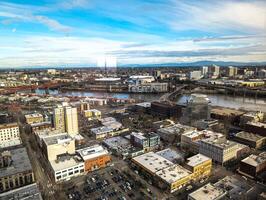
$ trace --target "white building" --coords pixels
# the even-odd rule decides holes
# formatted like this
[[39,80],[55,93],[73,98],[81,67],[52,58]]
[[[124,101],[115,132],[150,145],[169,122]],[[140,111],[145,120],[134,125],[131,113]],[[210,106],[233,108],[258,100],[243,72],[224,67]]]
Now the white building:
[[192,80],[198,80],[202,78],[202,72],[200,71],[190,71],[189,74],[189,79]]
[[55,182],[58,182],[70,180],[72,177],[84,174],[84,163],[81,158],[77,156],[63,155],[61,156],[59,156],[57,160],[54,160],[50,161],[50,165],[52,170],[51,172],[55,180]]
[[200,141],[199,152],[200,153],[207,156],[211,158],[215,161],[221,164],[222,164],[237,157],[237,152],[239,149],[238,143],[231,141],[225,139],[227,138],[223,137],[219,137],[221,138],[210,138],[204,139]]
[[207,78],[208,72],[208,67],[207,66],[203,66],[201,70],[201,73],[202,77]]
[[227,193],[226,190],[222,189],[223,188],[216,187],[213,185],[209,183],[204,186],[189,194],[188,196],[188,200],[219,200],[224,198]]
[[3,148],[18,145],[22,143],[21,141],[19,127],[17,123],[11,123],[7,124],[4,124],[0,125],[0,148]]

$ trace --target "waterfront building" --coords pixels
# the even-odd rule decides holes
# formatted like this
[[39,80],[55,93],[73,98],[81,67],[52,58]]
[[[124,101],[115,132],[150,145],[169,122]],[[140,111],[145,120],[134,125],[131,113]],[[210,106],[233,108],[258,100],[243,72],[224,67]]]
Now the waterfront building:
[[31,164],[27,154],[26,148],[16,148],[18,149],[7,150],[9,151],[4,151],[0,153],[0,193],[8,191],[17,188],[30,184],[34,183],[34,175],[33,173]]
[[182,107],[175,104],[171,104],[167,102],[163,102],[155,101],[153,102],[151,102],[151,114],[162,118],[175,118],[175,119],[181,116],[182,116]]
[[84,168],[86,172],[90,172],[98,169],[106,167],[111,161],[111,158],[108,151],[103,148],[103,147],[99,145],[95,145],[93,146],[92,146],[77,150],[77,152],[83,160],[84,162]]
[[20,132],[19,127],[17,123],[10,123],[6,124],[1,124],[0,127],[0,148],[4,148],[13,146],[21,144]]
[[256,112],[250,112],[243,114],[240,118],[240,125],[244,126],[247,122],[251,121],[252,122],[262,122],[264,118],[264,113],[260,111]]
[[129,84],[128,87],[128,91],[134,93],[154,93],[167,92],[168,90],[168,83],[164,83],[154,82],[153,83],[149,83],[135,84]]

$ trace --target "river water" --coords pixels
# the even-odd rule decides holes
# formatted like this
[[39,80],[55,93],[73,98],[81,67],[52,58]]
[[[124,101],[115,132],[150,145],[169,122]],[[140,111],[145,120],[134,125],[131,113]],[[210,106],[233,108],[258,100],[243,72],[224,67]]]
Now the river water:
[[[227,107],[229,108],[240,109],[258,111],[266,112],[266,99],[260,98],[257,99],[248,97],[244,98],[239,96],[233,97],[235,96],[229,96],[218,94],[211,94],[206,96],[211,100],[211,105],[216,106]],[[61,93],[58,92],[58,90],[49,90],[49,94],[54,95],[70,96],[91,97],[109,97],[122,98],[120,99],[127,98],[131,98],[139,100],[148,101],[158,100],[163,94],[143,94],[121,93],[114,93],[96,92],[74,91],[68,91]],[[177,103],[185,103],[189,97],[189,95],[183,94],[185,95],[181,95],[177,100]],[[44,90],[39,89],[35,91],[38,94],[45,94]]]

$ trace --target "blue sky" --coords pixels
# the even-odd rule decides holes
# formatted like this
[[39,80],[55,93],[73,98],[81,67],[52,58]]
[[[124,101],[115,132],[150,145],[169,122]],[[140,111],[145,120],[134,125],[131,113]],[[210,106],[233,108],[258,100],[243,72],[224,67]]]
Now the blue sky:
[[72,0],[8,0],[0,0],[0,67],[60,66],[80,66],[93,65],[101,58],[106,56],[116,58],[119,64],[143,64],[177,62],[192,62],[200,60],[254,62],[266,61],[266,1],[246,0],[225,0],[221,1],[205,0]]

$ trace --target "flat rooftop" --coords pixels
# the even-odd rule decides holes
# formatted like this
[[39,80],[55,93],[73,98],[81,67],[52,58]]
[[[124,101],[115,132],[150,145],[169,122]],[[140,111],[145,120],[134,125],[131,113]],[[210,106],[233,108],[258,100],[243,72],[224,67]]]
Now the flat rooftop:
[[73,138],[72,138],[66,133],[62,133],[58,134],[49,136],[43,138],[44,143],[47,145],[60,144],[64,144],[62,143],[68,142],[73,140]]
[[81,149],[77,150],[78,154],[84,159],[82,160],[88,160],[96,158],[101,156],[108,155],[108,151],[104,149],[101,145],[96,145],[88,147]]
[[7,124],[2,124],[0,125],[0,129],[14,128],[18,128],[18,124],[16,123],[5,123]]
[[211,108],[211,113],[213,113],[225,116],[236,116],[245,114],[246,113],[238,110],[226,108],[213,108],[212,110]]
[[9,176],[27,171],[31,171],[32,169],[32,167],[27,153],[26,148],[22,147],[23,148],[20,148],[9,150],[10,154],[11,154],[12,162],[11,166],[4,168],[0,168],[0,177],[4,177]]
[[3,193],[0,194],[0,199],[3,200],[42,200],[41,194],[38,188],[36,183],[35,183],[28,185]]
[[212,159],[206,156],[201,154],[196,154],[198,155],[195,155],[187,159],[188,161],[186,164],[189,166],[194,167],[207,161],[211,160]]
[[32,122],[31,127],[36,127],[40,126],[51,125],[51,122],[49,121],[45,121],[43,122],[33,123]]
[[253,154],[242,160],[241,162],[243,162],[253,166],[256,167],[261,164],[266,162],[266,152],[262,152],[261,154],[257,155],[255,155]]
[[149,153],[144,154],[133,158],[132,160],[137,163],[143,167],[148,171],[151,173],[155,173],[161,170],[173,165],[173,163],[172,162],[157,154],[153,152],[149,152]]
[[54,171],[57,172],[55,171],[60,171],[65,169],[77,166],[83,163],[83,162],[79,156],[75,155],[61,155],[56,159],[58,160],[54,160],[50,161],[50,164]]
[[208,138],[201,140],[201,142],[210,144],[217,147],[226,150],[224,149],[228,149],[234,146],[237,146],[237,143],[233,141],[228,140],[224,137],[216,138],[211,138],[213,137],[209,138]]
[[189,138],[194,138],[199,136],[203,136],[205,134],[201,131],[194,130],[183,134],[181,134]]
[[112,128],[104,126],[99,127],[90,129],[92,133],[96,135],[101,134],[112,132],[114,130]]
[[189,131],[195,130],[197,129],[193,127],[180,124],[174,124],[174,125],[163,128],[158,129],[158,132],[169,134],[182,134]]
[[250,121],[246,123],[249,125],[256,126],[256,127],[265,128],[266,130],[266,123],[258,122],[254,122]]
[[105,145],[112,149],[118,149],[122,148],[123,149],[124,147],[128,147],[130,144],[129,140],[124,138],[120,136],[115,136],[117,137],[113,137],[105,139],[103,142]]
[[194,199],[197,200],[214,200],[219,199],[225,195],[226,195],[226,190],[225,190],[221,188],[216,187],[209,183],[204,186],[189,194],[189,197]]
[[139,103],[135,105],[137,106],[147,108],[151,107],[151,102],[142,102],[144,103]]
[[33,113],[31,114],[27,114],[26,113],[25,118],[32,118],[39,117],[43,117],[43,115],[39,113]]
[[183,178],[190,176],[193,173],[181,166],[176,164],[165,168],[161,170],[156,172],[157,177],[158,176],[166,182],[170,184],[171,184]]
[[240,132],[235,135],[235,137],[247,140],[256,142],[257,141],[264,139],[266,137],[261,136],[257,134],[250,133],[248,132],[242,131]]
[[183,159],[183,155],[172,149],[168,148],[157,152],[155,153],[157,154],[172,162],[175,162],[180,159]]

